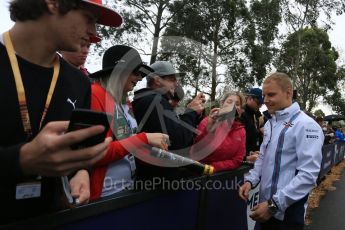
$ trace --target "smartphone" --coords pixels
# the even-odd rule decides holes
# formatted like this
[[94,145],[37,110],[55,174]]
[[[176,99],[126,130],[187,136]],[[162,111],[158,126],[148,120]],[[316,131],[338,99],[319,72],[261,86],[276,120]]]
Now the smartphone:
[[109,124],[112,120],[112,116],[109,114],[102,112],[98,112],[90,110],[84,109],[76,109],[72,111],[72,113],[68,129],[68,132],[86,128],[97,125],[103,125],[106,129],[101,133],[86,139],[80,143],[74,144],[70,147],[73,149],[79,149],[96,145],[103,142],[106,137],[107,134],[109,129]]
[[235,106],[231,107],[232,106],[226,106],[228,107],[221,108],[218,113],[218,119],[216,120],[220,121],[224,121],[232,118],[235,118],[236,112],[236,108]]

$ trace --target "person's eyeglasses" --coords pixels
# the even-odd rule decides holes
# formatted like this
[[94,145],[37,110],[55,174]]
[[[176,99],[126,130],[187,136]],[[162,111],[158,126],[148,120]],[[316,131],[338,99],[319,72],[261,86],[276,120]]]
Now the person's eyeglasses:
[[141,71],[140,73],[139,69],[136,69],[132,71],[132,74],[138,77],[140,76],[141,78]]

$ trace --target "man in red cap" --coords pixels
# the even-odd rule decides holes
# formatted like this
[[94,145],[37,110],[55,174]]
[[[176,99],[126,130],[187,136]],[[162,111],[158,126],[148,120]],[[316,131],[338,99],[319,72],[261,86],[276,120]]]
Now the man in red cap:
[[111,26],[120,26],[122,22],[121,16],[114,11],[102,5],[102,1],[58,0],[13,0],[10,4],[10,15],[15,24],[11,29],[0,36],[0,105],[3,109],[0,118],[0,178],[1,182],[0,191],[1,203],[3,211],[0,220],[0,225],[6,223],[23,218],[27,218],[49,212],[56,204],[56,192],[61,186],[57,177],[69,175],[72,194],[77,203],[86,203],[89,198],[89,176],[86,168],[103,158],[111,140],[107,139],[102,143],[91,147],[77,150],[71,150],[70,146],[99,133],[103,132],[104,127],[96,126],[82,130],[67,133],[68,121],[74,108],[83,108],[88,109],[90,105],[90,83],[85,76],[57,55],[57,51],[67,51],[74,52],[78,50],[80,46],[90,42],[90,37],[96,34],[95,23]]
[[92,43],[96,43],[102,40],[100,38],[96,36],[92,36],[91,38],[90,36],[90,42],[87,43],[82,45],[81,46],[79,50],[75,52],[61,51],[60,52],[62,56],[68,63],[77,68],[87,76],[90,74],[85,66],[84,66],[88,55],[89,53],[90,47]]
[[84,4],[85,3],[98,12],[100,16],[98,19],[98,23],[106,26],[119,27],[122,23],[122,18],[118,13],[111,9],[107,7],[106,7],[102,4],[102,0],[83,0]]

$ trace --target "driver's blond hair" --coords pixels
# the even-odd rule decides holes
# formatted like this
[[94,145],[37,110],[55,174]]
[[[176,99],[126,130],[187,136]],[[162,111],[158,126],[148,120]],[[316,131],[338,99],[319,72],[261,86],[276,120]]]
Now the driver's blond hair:
[[293,90],[293,86],[291,78],[285,73],[280,72],[276,72],[270,75],[264,80],[263,84],[267,84],[273,81],[275,82],[285,91],[290,88],[292,92]]

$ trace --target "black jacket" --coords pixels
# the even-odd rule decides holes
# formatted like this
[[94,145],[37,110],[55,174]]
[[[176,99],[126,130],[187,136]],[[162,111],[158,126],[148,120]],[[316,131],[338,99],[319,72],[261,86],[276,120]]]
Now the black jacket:
[[259,151],[261,143],[262,143],[262,135],[259,128],[259,120],[262,115],[260,111],[255,111],[249,107],[250,106],[245,105],[244,111],[241,115],[241,122],[244,124],[246,132],[246,149],[247,155],[248,155],[250,151]]
[[[195,129],[199,120],[197,113],[187,108],[186,113],[178,116],[169,102],[168,97],[158,91],[147,88],[136,91],[132,105],[135,118],[138,124],[138,132],[156,133],[159,132],[169,135],[170,144],[169,149],[173,152],[182,155],[188,154],[189,148],[193,143],[194,134],[193,129]],[[152,176],[157,176],[162,175],[167,171],[177,171],[174,169],[155,167],[145,167],[145,174],[147,175],[149,170],[152,170]],[[138,161],[137,164],[137,174],[140,178],[142,162]]]
[[[133,103],[133,110],[135,118],[138,123],[138,130],[142,131],[150,133],[157,132],[166,133],[169,137],[171,146],[168,148],[171,150],[180,150],[188,147],[193,144],[193,138],[195,133],[192,130],[196,128],[198,121],[198,116],[196,112],[189,109],[183,114],[178,116],[171,105],[166,95],[162,95],[159,91],[157,91],[146,88],[136,91]],[[140,130],[141,122],[143,126]],[[144,120],[145,116],[148,118]]]

